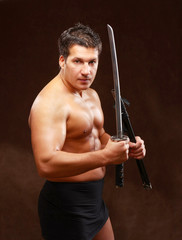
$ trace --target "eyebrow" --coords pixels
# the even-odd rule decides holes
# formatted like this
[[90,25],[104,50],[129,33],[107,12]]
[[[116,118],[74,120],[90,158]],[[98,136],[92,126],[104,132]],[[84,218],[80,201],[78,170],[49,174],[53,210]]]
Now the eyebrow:
[[[84,58],[78,57],[74,57],[73,60],[78,59],[76,60],[85,61]],[[88,62],[95,61],[99,60],[97,59],[99,58],[91,58],[89,59],[88,60]],[[87,60],[86,60],[86,61],[87,61]]]

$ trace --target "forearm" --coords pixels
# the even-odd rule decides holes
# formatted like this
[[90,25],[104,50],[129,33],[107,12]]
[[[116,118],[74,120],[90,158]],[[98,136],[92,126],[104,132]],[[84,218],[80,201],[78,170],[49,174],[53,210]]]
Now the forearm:
[[[47,178],[62,178],[76,176],[87,172],[91,170],[113,164],[120,164],[128,159],[128,150],[129,146],[127,141],[115,142],[111,141],[108,133],[102,132],[103,134],[100,135],[100,139],[102,147],[102,149],[100,145],[100,150],[88,152],[79,153],[67,152],[61,150],[60,147],[50,147],[49,144],[45,145],[46,144],[37,144],[34,141],[33,148],[34,156],[38,171],[40,176]],[[41,142],[40,140],[36,142]]]
[[61,151],[55,151],[55,153],[50,157],[46,159],[41,159],[43,160],[38,159],[36,160],[38,171],[40,175],[41,176],[47,178],[58,178],[69,177],[81,174],[94,169],[105,166],[107,165],[109,161],[109,157],[107,155],[104,150],[100,150],[96,151],[83,153],[72,153]]

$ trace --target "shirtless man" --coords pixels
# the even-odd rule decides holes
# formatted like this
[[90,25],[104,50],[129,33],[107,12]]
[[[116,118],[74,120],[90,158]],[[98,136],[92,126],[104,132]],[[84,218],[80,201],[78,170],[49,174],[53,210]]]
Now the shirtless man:
[[119,164],[126,161],[130,156],[139,159],[144,157],[145,153],[145,148],[143,140],[139,137],[136,137],[137,143],[135,144],[128,141],[112,142],[109,135],[105,131],[103,127],[104,121],[103,114],[99,98],[96,92],[90,87],[94,80],[97,71],[102,44],[99,36],[88,27],[81,24],[78,24],[73,27],[63,32],[59,40],[60,57],[59,60],[60,70],[57,76],[44,87],[35,100],[32,106],[29,119],[29,123],[31,130],[32,147],[37,168],[40,176],[47,180],[40,194],[39,201],[39,214],[42,233],[43,237],[47,240],[58,240],[62,239],[69,240],[114,240],[114,236],[111,224],[106,207],[102,199],[103,179],[105,175],[107,165],[112,165]]

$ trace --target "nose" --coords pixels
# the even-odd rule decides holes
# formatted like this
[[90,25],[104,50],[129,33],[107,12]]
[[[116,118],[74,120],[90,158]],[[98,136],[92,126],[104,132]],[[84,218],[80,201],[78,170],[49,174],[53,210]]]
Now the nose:
[[88,63],[86,63],[82,66],[81,73],[84,75],[89,75],[90,73],[90,67]]

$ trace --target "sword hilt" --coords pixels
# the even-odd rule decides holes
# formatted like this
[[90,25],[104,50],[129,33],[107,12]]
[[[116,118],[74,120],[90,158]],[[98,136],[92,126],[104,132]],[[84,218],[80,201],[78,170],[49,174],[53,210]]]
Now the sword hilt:
[[[122,164],[117,164],[115,168],[115,182],[116,188],[121,187],[125,186],[124,185],[124,163],[120,163]],[[115,136],[111,136],[111,140],[115,142],[126,141],[128,138],[128,136],[124,135],[120,137]]]

